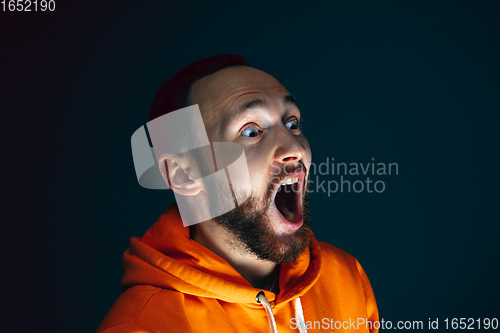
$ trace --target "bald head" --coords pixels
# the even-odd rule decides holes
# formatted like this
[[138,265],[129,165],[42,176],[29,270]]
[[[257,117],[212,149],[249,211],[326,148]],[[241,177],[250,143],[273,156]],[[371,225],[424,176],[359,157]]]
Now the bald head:
[[198,104],[200,108],[209,136],[210,140],[214,139],[214,131],[220,130],[220,126],[227,121],[229,117],[235,116],[235,111],[243,99],[246,100],[251,96],[255,96],[260,100],[272,100],[275,95],[289,95],[288,91],[272,76],[258,69],[246,66],[236,66],[222,69],[195,82],[191,87],[188,102],[189,105]]

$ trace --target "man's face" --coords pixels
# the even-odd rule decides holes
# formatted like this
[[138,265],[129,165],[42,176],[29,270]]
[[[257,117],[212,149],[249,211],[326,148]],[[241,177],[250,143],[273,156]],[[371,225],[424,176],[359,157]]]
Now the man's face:
[[243,66],[224,69],[195,82],[191,89],[189,104],[199,104],[210,142],[234,142],[243,146],[247,161],[251,184],[247,184],[252,193],[250,198],[236,209],[214,220],[235,235],[245,247],[262,259],[278,262],[292,262],[309,245],[310,233],[305,184],[308,178],[307,172],[311,163],[311,151],[307,140],[302,133],[299,125],[300,112],[292,95],[273,77],[259,70]]

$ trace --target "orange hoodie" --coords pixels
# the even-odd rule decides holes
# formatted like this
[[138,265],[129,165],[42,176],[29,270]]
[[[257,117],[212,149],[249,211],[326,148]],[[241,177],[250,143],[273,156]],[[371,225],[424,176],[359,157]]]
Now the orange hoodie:
[[[241,333],[254,332],[298,332],[333,331],[378,332],[378,311],[368,278],[356,259],[342,250],[323,242],[318,242],[313,235],[311,246],[294,263],[281,265],[279,277],[280,293],[276,295],[269,291],[254,288],[227,262],[189,237],[189,228],[183,226],[176,204],[170,206],[142,238],[131,238],[130,247],[123,255],[124,272],[122,279],[123,294],[116,301],[98,328],[96,332],[237,332]],[[263,297],[256,299],[259,292],[263,292]],[[266,311],[266,304],[270,305]]]

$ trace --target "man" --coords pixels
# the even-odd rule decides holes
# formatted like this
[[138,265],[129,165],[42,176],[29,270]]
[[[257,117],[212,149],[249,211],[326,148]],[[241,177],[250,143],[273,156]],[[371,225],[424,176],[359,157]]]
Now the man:
[[[338,248],[316,240],[311,230],[307,199],[307,183],[311,157],[310,147],[300,127],[301,114],[294,97],[272,76],[247,65],[241,56],[219,55],[192,63],[166,82],[157,92],[150,114],[151,120],[190,105],[198,105],[210,142],[230,142],[242,145],[248,166],[250,197],[231,211],[201,223],[184,226],[177,205],[172,205],[142,238],[131,238],[131,248],[124,253],[123,292],[96,331],[103,332],[301,332],[319,330],[354,330],[358,332],[378,332],[378,313],[372,289],[364,271],[356,259]],[[210,200],[195,163],[190,162],[186,154],[158,156],[163,177],[171,190],[187,199],[190,209],[196,210],[199,202]],[[233,193],[243,189],[233,184]]]

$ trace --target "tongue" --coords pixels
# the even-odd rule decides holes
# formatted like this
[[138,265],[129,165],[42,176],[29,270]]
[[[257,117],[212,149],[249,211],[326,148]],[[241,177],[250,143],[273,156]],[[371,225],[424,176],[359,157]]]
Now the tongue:
[[292,185],[285,185],[280,187],[275,198],[275,204],[277,208],[286,219],[292,223],[295,219],[295,194],[292,190]]

